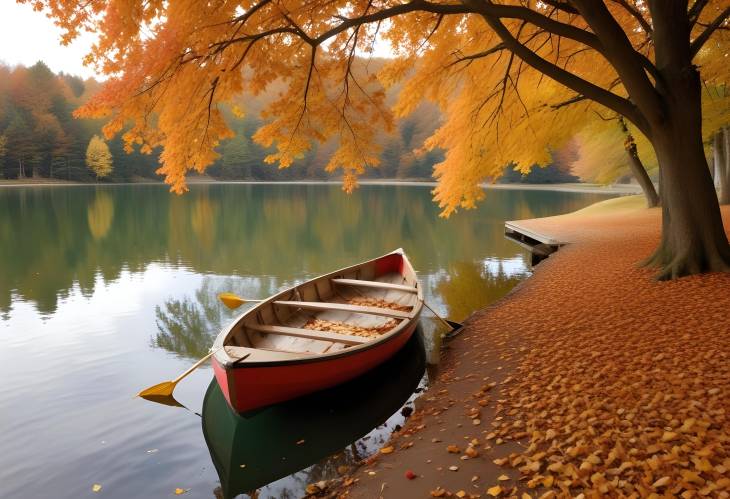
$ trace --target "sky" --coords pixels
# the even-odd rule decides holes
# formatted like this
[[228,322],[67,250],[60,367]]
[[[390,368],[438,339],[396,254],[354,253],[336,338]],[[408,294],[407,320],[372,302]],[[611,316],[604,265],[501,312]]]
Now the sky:
[[[52,70],[57,73],[61,71],[86,78],[93,77],[102,80],[106,78],[98,76],[91,68],[84,67],[82,63],[83,58],[89,51],[95,37],[88,33],[82,33],[72,44],[65,46],[60,45],[61,31],[44,13],[34,12],[30,4],[18,4],[13,0],[0,0],[0,62],[10,66],[19,65],[30,66],[41,60]],[[393,55],[389,43],[379,41],[375,46],[374,56],[379,57],[389,57]]]
[[12,0],[0,0],[0,62],[13,66],[19,64],[30,66],[41,60],[55,72],[61,71],[86,78],[96,76],[92,69],[83,66],[82,59],[88,53],[93,41],[93,36],[85,32],[69,46],[62,46],[60,42],[61,30],[55,26],[43,13],[34,12],[31,6],[27,4],[18,5]]

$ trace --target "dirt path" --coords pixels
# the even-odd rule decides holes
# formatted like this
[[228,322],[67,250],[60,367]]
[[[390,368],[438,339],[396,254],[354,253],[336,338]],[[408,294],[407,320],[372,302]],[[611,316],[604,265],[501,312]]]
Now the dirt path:
[[[439,377],[423,397],[409,421],[384,450],[344,482],[351,484],[329,494],[354,498],[501,497],[609,496],[730,497],[730,274],[713,274],[660,283],[652,280],[652,272],[635,264],[649,255],[659,240],[659,210],[641,210],[628,213],[553,217],[529,222],[532,228],[573,242],[538,266],[534,275],[501,301],[472,317],[465,332],[450,343]],[[730,207],[723,207],[726,228],[730,233]],[[418,477],[407,479],[409,470]]]

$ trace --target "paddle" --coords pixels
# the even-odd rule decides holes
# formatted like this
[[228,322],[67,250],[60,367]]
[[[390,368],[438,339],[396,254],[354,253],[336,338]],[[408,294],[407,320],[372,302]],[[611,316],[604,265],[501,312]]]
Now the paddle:
[[458,334],[463,327],[463,324],[453,321],[442,318],[437,312],[424,301],[424,305],[432,312],[434,316],[442,322],[450,331],[445,335],[449,338],[454,336]]
[[[167,381],[157,384],[139,392],[137,396],[149,399],[152,397],[170,397],[178,383],[199,367],[221,348],[212,351],[199,360],[188,369],[172,381]],[[221,293],[217,296],[228,308],[233,309],[237,308],[243,304],[249,302],[257,302],[262,300],[257,300],[243,299],[232,293]]]
[[172,381],[167,381],[157,384],[139,392],[137,396],[142,398],[159,397],[167,397],[171,396],[177,384],[199,367],[221,348],[214,350],[199,360],[188,369]]
[[263,300],[244,299],[232,293],[228,292],[223,292],[218,295],[218,297],[228,308],[233,310],[246,303],[251,302],[259,302]]

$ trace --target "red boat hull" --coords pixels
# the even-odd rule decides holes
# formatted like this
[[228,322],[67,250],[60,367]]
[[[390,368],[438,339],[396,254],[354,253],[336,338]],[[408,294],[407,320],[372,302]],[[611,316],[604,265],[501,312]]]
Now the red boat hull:
[[226,368],[213,359],[213,365],[216,378],[229,405],[238,413],[242,413],[291,399],[340,384],[360,376],[388,359],[404,346],[411,337],[417,326],[416,319],[397,335],[385,341],[373,344],[372,347],[351,352],[344,351],[339,355],[323,357],[304,361],[300,360],[287,362],[252,364],[243,363],[237,366]]

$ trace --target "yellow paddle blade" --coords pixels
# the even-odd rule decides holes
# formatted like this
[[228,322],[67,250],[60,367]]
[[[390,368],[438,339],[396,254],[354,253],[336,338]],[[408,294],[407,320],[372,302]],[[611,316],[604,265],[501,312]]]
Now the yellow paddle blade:
[[237,308],[247,301],[232,293],[227,292],[223,292],[218,295],[218,297],[228,308],[233,309]]
[[164,397],[171,396],[177,383],[170,381],[165,381],[141,391],[137,396],[140,397]]

